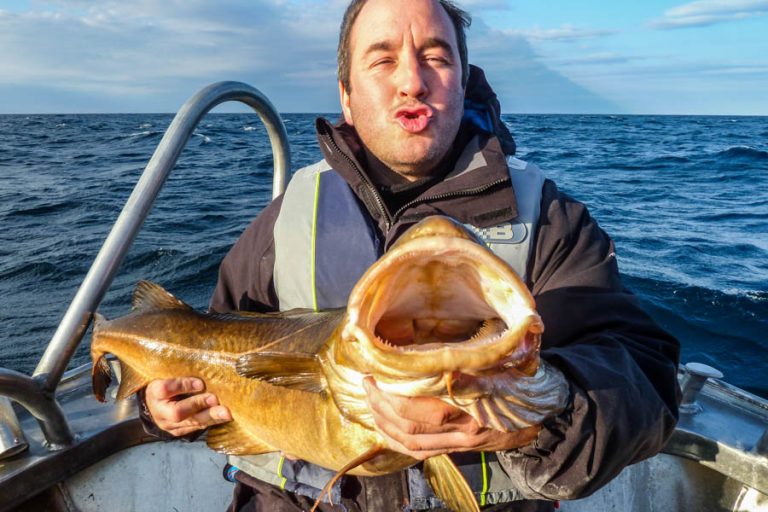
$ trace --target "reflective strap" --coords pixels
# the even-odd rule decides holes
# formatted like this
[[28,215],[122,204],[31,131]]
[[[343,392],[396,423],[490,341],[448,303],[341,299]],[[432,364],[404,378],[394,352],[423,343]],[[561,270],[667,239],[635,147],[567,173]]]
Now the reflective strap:
[[317,291],[316,270],[316,253],[317,231],[318,210],[320,186],[320,173],[317,173],[315,180],[315,190],[313,206],[312,231],[311,234],[311,259],[310,263],[311,267],[311,282],[313,306],[313,311],[318,311]]
[[281,311],[297,308],[311,308],[315,310],[344,307],[353,286],[365,272],[379,257],[381,244],[372,220],[347,183],[325,163],[321,163],[296,172],[285,192],[274,230],[275,252],[274,283]]
[[[501,465],[495,452],[463,452],[450,455],[452,459],[466,479],[478,502],[483,506],[487,506],[516,501],[525,499],[522,494],[514,485]],[[423,473],[417,465],[406,470],[409,491],[410,509],[414,511],[423,511],[444,508],[444,503],[436,496],[424,477]]]
[[480,496],[480,506],[486,506],[486,501],[488,489],[488,476],[485,452],[480,452],[481,457],[482,471],[483,481],[483,485]]
[[253,477],[275,486],[284,488],[285,484],[285,480],[282,476],[282,468],[283,458],[276,452],[252,456],[238,456],[230,455],[226,458],[229,464],[236,467],[247,474]]
[[276,221],[274,231],[275,250],[274,285],[279,299],[281,311],[296,308],[316,308],[320,305],[314,295],[315,267],[313,249],[315,225],[317,221],[317,192],[319,176],[331,168],[322,160],[317,164],[297,171],[289,183],[283,198],[283,203]]
[[284,455],[280,457],[280,460],[278,464],[277,473],[279,478],[281,479],[279,487],[284,490],[287,480],[283,475],[282,472],[283,465],[285,460],[285,456]]
[[[228,463],[244,473],[288,492],[299,494],[309,497],[314,500],[318,499],[322,490],[331,479],[335,476],[336,472],[312,464],[305,461],[288,459],[277,452],[264,453],[266,454],[243,456],[228,456]],[[330,492],[330,499],[335,503],[341,503],[341,489],[346,478],[342,476],[333,486]],[[329,496],[325,496],[323,502],[329,501]]]

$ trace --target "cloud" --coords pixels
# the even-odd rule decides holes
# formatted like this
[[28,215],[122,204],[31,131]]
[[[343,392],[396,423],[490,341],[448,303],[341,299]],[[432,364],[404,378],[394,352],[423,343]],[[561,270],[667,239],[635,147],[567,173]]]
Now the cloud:
[[619,106],[572,80],[543,63],[527,38],[517,33],[493,29],[478,18],[469,33],[470,62],[477,64],[485,70],[490,84],[494,87],[504,112],[527,113],[614,113],[622,111]]
[[612,35],[618,32],[614,30],[581,29],[569,24],[565,24],[558,28],[548,29],[543,29],[536,27],[532,29],[522,30],[507,31],[508,33],[523,37],[530,40],[549,41],[563,41],[565,42],[577,40],[590,39]]
[[[110,97],[132,109],[141,101],[147,101],[144,111],[175,108],[202,85],[224,79],[236,79],[246,81],[277,97],[284,108],[292,101],[282,92],[326,87],[325,98],[335,96],[335,82],[314,78],[335,69],[335,34],[340,13],[332,13],[313,2],[284,2],[277,0],[223,0],[215,4],[201,0],[171,0],[160,2],[147,0],[86,2],[75,0],[60,0],[44,6],[48,8],[0,16],[0,48],[13,50],[0,52],[0,85],[20,87],[41,86],[73,94],[84,92]],[[304,76],[294,74],[300,69]]]
[[[27,11],[5,11],[0,18],[0,112],[172,112],[201,87],[220,80],[237,80],[252,84],[266,94],[279,110],[289,112],[339,112],[338,95],[335,77],[338,28],[347,0],[220,0],[214,4],[208,0],[46,0],[36,0]],[[491,29],[477,15],[469,32],[472,60],[484,67],[500,95],[505,111],[549,112],[582,111],[614,111],[618,109],[543,64],[524,35]],[[561,39],[587,37],[589,32],[566,26],[548,34],[540,30],[540,38]],[[491,9],[502,5],[494,0],[464,1],[466,7]]]
[[461,8],[473,13],[485,10],[511,10],[508,0],[463,0],[457,3]]
[[555,59],[554,62],[559,65],[572,66],[593,65],[597,65],[601,66],[606,65],[625,64],[643,59],[646,57],[634,57],[621,55],[614,52],[606,52],[602,53],[598,53],[576,57],[572,57]]
[[726,22],[745,19],[768,14],[768,0],[698,0],[666,11],[663,17],[652,21],[649,25],[653,28],[664,29],[671,29],[706,26]]

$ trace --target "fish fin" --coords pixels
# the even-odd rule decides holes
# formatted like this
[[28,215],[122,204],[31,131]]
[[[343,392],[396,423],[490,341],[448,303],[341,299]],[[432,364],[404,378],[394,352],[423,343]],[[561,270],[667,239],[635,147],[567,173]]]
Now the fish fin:
[[238,424],[234,422],[229,422],[217,426],[211,427],[207,434],[206,441],[208,447],[218,452],[234,455],[254,455],[278,451],[274,448],[256,439]]
[[424,463],[424,475],[435,493],[449,509],[458,512],[479,512],[480,508],[474,495],[465,478],[447,454],[428,458]]
[[446,372],[444,375],[444,380],[446,385],[446,389],[449,397],[453,405],[454,405],[458,408],[463,408],[470,407],[477,400],[469,400],[462,403],[458,400],[454,394],[453,385],[454,377],[452,372]]
[[324,391],[327,387],[327,381],[320,365],[315,355],[311,354],[255,351],[244,354],[239,357],[236,366],[238,372],[241,376],[264,381],[273,385],[317,393]]
[[92,385],[94,394],[98,401],[102,402],[106,401],[105,395],[108,387],[112,380],[110,367],[103,353],[92,366]]
[[132,302],[132,311],[144,311],[173,309],[192,310],[193,308],[168,292],[158,284],[148,281],[143,280],[139,281],[133,293]]
[[121,363],[120,368],[120,384],[116,396],[116,400],[122,400],[132,395],[148,384],[150,380],[131,367]]
[[331,498],[330,492],[334,484],[343,476],[348,472],[370,460],[383,451],[384,447],[380,445],[374,445],[371,449],[351,461],[335,474],[333,478],[325,485],[314,504],[314,505],[310,512],[315,512],[321,501],[324,495],[328,494],[329,498],[330,504],[333,505]]
[[106,317],[98,312],[94,312],[93,317],[93,323],[94,329],[98,328],[108,321]]

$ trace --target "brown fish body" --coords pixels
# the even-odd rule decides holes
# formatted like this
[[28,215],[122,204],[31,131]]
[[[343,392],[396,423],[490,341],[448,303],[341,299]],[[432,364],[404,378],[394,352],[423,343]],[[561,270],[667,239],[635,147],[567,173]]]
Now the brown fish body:
[[[409,229],[393,247],[361,277],[350,295],[347,309],[326,312],[292,311],[276,314],[200,314],[153,283],[141,282],[134,293],[133,313],[111,321],[97,318],[92,345],[95,394],[103,400],[110,373],[103,356],[110,352],[120,360],[122,377],[117,398],[129,396],[152,380],[189,376],[199,377],[231,412],[234,421],[210,429],[206,443],[217,451],[240,455],[279,451],[345,474],[375,475],[393,472],[414,464],[416,460],[386,448],[383,438],[377,433],[362,384],[365,377],[373,376],[381,390],[407,396],[435,396],[464,410],[484,426],[508,432],[535,424],[560,410],[568,386],[551,386],[551,375],[538,359],[542,325],[530,293],[511,268],[460,226],[445,218],[431,217]],[[447,455],[426,460],[424,470],[436,493],[455,510],[478,509],[470,489]],[[523,374],[549,393],[516,396],[512,383]]]
[[[243,354],[255,351],[315,353],[333,340],[343,317],[343,311],[324,313],[301,312],[287,315],[211,315],[199,313],[184,305],[170,301],[149,303],[151,309],[143,310],[148,304],[139,302],[137,311],[112,321],[99,321],[94,333],[92,352],[95,362],[105,353],[119,354],[121,366],[129,378],[119,395],[130,395],[151,380],[190,376],[198,377],[206,383],[206,388],[231,410],[233,421],[224,427],[233,438],[226,439],[227,433],[220,435],[222,446],[212,446],[229,454],[250,454],[277,451],[329,468],[338,469],[382,440],[374,431],[358,423],[349,421],[341,414],[330,393],[317,393],[277,386],[255,379],[241,376],[237,369],[237,361]],[[378,457],[374,464],[361,465],[350,473],[368,476],[388,473],[413,465],[414,459],[389,451]],[[144,283],[139,286],[140,295],[164,298],[156,285]]]

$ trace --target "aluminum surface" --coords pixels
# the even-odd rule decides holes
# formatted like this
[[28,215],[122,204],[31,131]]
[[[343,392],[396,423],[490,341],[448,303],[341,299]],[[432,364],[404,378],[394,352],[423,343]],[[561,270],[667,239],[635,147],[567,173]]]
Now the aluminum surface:
[[7,398],[0,396],[0,460],[6,458],[13,456],[27,449],[28,444],[22,430],[12,406],[11,401]]

